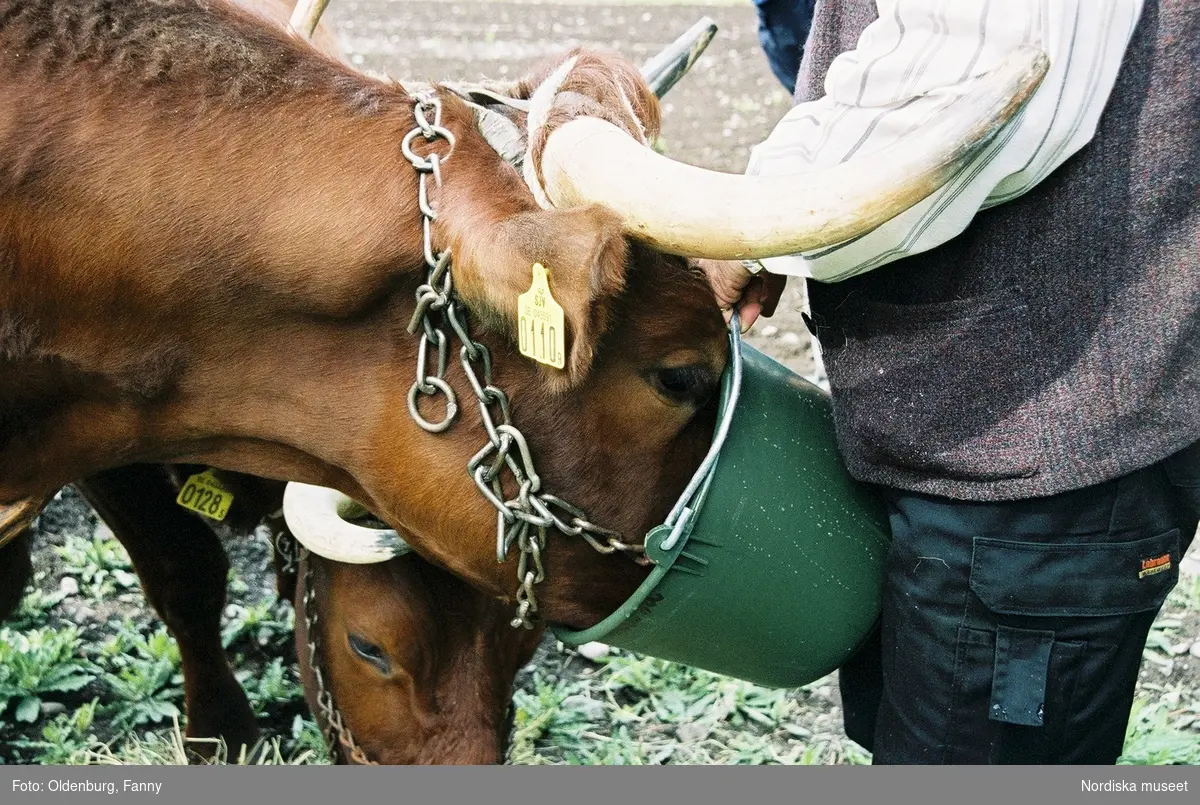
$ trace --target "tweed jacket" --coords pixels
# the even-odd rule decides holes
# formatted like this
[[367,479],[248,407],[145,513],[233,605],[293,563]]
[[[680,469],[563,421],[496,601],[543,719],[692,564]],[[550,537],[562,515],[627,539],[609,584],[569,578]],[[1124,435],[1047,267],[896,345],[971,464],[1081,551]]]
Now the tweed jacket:
[[[864,481],[965,500],[1006,500],[1048,495],[1101,483],[1150,465],[1200,439],[1200,4],[1190,0],[1147,0],[1094,140],[1029,193],[979,214],[964,234],[935,249],[838,283],[808,282],[814,329],[821,343],[832,388],[839,445],[852,476]],[[873,0],[823,0],[818,4],[797,83],[797,102],[819,98],[830,61],[851,48],[877,12]]]

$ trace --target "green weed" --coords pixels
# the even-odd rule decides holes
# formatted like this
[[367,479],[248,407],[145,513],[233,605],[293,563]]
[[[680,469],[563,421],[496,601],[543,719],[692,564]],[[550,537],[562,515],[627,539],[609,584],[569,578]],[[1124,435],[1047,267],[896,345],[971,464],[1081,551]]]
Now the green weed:
[[1152,702],[1149,697],[1141,696],[1135,701],[1128,726],[1123,753],[1117,763],[1129,765],[1173,765],[1178,764],[1193,765],[1200,764],[1200,735],[1196,731],[1177,726],[1181,713],[1190,713],[1189,724],[1200,715],[1200,700],[1192,700],[1190,705],[1179,707],[1179,694],[1177,690]]
[[81,592],[95,601],[137,586],[137,579],[132,570],[127,553],[118,541],[106,532],[98,531],[89,538],[68,535],[64,545],[53,548],[63,561],[65,571],[76,578]]
[[90,746],[96,743],[97,739],[93,729],[99,699],[94,699],[89,703],[81,706],[72,714],[61,713],[42,728],[42,740],[16,739],[12,741],[13,746],[20,749],[31,749],[37,751],[33,759],[35,763],[48,765],[55,764],[75,764],[80,762]]
[[32,723],[38,718],[44,697],[77,691],[95,679],[97,667],[76,654],[80,631],[69,626],[62,629],[44,628],[18,632],[0,626],[0,716],[7,715],[17,722]]
[[36,571],[26,592],[16,610],[7,620],[7,625],[16,632],[31,629],[46,623],[49,611],[59,604],[67,595],[62,589],[51,592],[43,591],[42,586],[47,575],[46,571]]
[[124,629],[106,643],[101,652],[111,670],[105,672],[103,678],[115,699],[103,709],[115,729],[124,731],[143,724],[157,723],[180,716],[180,709],[176,702],[182,699],[182,679],[178,647],[163,625],[148,637],[142,637],[128,623]]
[[294,633],[294,613],[291,606],[285,602],[268,599],[244,606],[235,604],[226,609],[232,614],[222,633],[222,644],[227,648],[241,641],[248,641],[259,648],[280,647],[291,641]]
[[284,664],[282,658],[276,657],[269,663],[255,672],[245,669],[237,671],[235,675],[245,692],[256,715],[265,715],[291,703],[303,701],[303,689],[294,666]]

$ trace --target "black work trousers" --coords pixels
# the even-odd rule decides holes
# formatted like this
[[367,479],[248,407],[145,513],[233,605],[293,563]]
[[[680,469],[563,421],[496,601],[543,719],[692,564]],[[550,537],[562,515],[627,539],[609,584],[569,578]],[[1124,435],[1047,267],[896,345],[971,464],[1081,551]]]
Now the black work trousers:
[[883,610],[878,633],[840,671],[847,735],[873,752],[874,763],[1039,764],[1112,764],[1121,752],[1148,630],[1177,579],[1180,560],[1194,537],[1200,515],[1200,442],[1158,464],[1100,485],[1053,496],[1000,503],[966,502],[884,488],[894,536],[887,560]]

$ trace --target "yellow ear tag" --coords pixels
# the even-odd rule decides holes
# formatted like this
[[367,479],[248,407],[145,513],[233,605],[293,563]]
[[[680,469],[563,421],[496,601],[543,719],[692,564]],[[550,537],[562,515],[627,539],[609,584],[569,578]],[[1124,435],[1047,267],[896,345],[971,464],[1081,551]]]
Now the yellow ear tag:
[[540,264],[536,263],[532,266],[533,278],[530,290],[518,297],[519,335],[519,349],[522,354],[538,362],[561,369],[565,367],[564,311],[553,297],[548,284],[548,271]]
[[183,485],[176,501],[179,506],[214,520],[223,521],[227,515],[234,498],[210,469],[201,473],[190,476]]

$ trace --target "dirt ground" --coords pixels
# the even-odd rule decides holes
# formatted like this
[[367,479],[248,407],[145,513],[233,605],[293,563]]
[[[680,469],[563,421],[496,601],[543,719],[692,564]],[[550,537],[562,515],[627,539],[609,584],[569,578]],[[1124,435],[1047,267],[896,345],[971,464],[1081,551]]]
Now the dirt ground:
[[[677,86],[665,101],[665,145],[672,157],[710,168],[741,172],[752,146],[763,139],[791,102],[770,73],[756,38],[756,16],[750,4],[706,6],[665,4],[591,5],[490,2],[419,2],[415,0],[333,0],[328,14],[360,69],[416,80],[468,80],[483,77],[514,77],[546,55],[574,46],[613,49],[642,62],[705,14],[719,23],[719,34],[693,72]],[[69,535],[88,536],[98,527],[96,517],[70,488],[43,513],[34,549],[42,588],[49,594],[59,590],[63,569],[50,546],[62,546]],[[802,289],[793,281],[775,318],[759,323],[748,341],[804,375],[813,370],[808,333],[801,319]],[[69,595],[58,604],[59,614],[80,625],[86,639],[102,639],[113,618],[131,617],[135,625],[151,621],[136,587],[99,604]],[[274,597],[267,546],[259,541],[228,541],[238,579],[231,601],[236,605]],[[797,694],[803,731],[843,741],[835,682],[829,678]],[[1143,690],[1161,690],[1167,685],[1193,692],[1200,689],[1200,660],[1188,658],[1187,647],[1176,656],[1168,639],[1163,662],[1148,662],[1143,672]],[[589,674],[588,663],[546,641],[534,665],[550,674]],[[1175,612],[1178,623],[1169,634],[1193,641],[1200,635],[1200,621],[1195,612]],[[290,721],[300,705],[293,703],[279,712],[281,723]],[[533,668],[518,680],[528,687]]]

